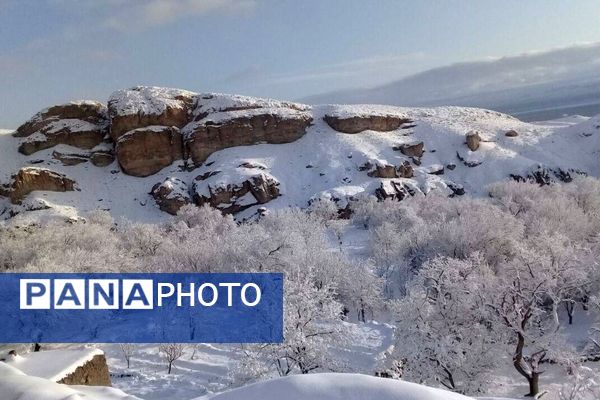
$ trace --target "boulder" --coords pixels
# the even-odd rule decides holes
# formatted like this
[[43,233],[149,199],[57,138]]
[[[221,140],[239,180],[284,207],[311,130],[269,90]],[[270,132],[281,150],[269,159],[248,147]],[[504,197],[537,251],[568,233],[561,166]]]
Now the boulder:
[[396,167],[392,165],[388,164],[380,163],[375,164],[377,165],[372,166],[370,172],[367,174],[372,177],[385,178],[398,178]]
[[446,183],[448,187],[452,192],[452,193],[449,197],[461,196],[465,194],[465,191],[463,185],[457,184],[453,182],[449,181],[446,182]]
[[412,166],[409,161],[404,161],[401,165],[397,167],[397,173],[398,177],[405,178],[412,178],[414,174],[414,170]]
[[412,182],[406,180],[398,179],[392,179],[381,182],[380,187],[375,190],[376,197],[380,200],[384,200],[388,199],[400,201],[409,196],[413,196],[420,191]]
[[92,164],[98,167],[104,167],[110,165],[115,159],[114,153],[111,151],[93,151],[90,156],[90,160]]
[[383,132],[393,131],[400,128],[402,124],[412,123],[413,121],[408,118],[395,115],[366,115],[344,116],[333,115],[325,115],[323,119],[333,129],[339,132],[353,134],[359,133],[368,130]]
[[471,131],[466,134],[466,143],[468,147],[471,151],[476,151],[479,147],[481,141],[481,137],[477,131]]
[[362,165],[358,170],[364,171],[368,171],[367,174],[371,177],[382,178],[386,179],[393,178],[410,178],[414,175],[414,170],[408,161],[404,161],[401,165],[397,166],[398,167],[382,162],[371,162],[369,161]]
[[519,136],[518,132],[514,130],[510,130],[505,133],[506,138],[507,137],[515,137]]
[[53,147],[59,144],[65,144],[84,149],[90,149],[101,143],[108,131],[107,108],[101,103],[93,101],[79,101],[48,108],[39,112],[24,124],[20,126],[14,134],[15,137],[25,137],[24,141],[20,144],[19,150],[22,154],[29,155],[41,150]]
[[116,143],[116,154],[118,161],[124,172],[130,175],[141,177],[149,176],[172,164],[176,160],[182,159],[183,155],[182,150],[182,139],[179,129],[175,127],[157,126],[149,126],[142,128],[135,129],[119,137]]
[[192,200],[188,186],[185,182],[178,178],[170,177],[161,183],[155,184],[151,191],[151,194],[161,210],[173,215],[176,215],[180,208],[187,204],[191,204]]
[[293,142],[303,136],[313,119],[309,113],[285,108],[260,108],[238,111],[218,112],[185,127],[183,131],[186,149],[195,165],[200,165],[214,152],[225,148],[263,143],[269,143],[276,144]]
[[19,204],[24,197],[31,192],[36,190],[63,192],[76,190],[76,182],[70,179],[64,175],[47,169],[34,167],[24,167],[19,170],[17,174],[12,177],[11,184],[9,184],[8,190],[3,190],[7,194],[13,204]]
[[138,86],[128,89],[116,91],[110,97],[108,103],[108,114],[111,122],[110,135],[116,141],[127,132],[140,128],[157,125],[164,126],[173,126],[181,128],[191,121],[191,111],[193,107],[196,94],[185,90],[167,88]]
[[266,172],[257,170],[250,172],[242,173],[237,176],[220,177],[220,174],[215,174],[204,180],[202,175],[196,178],[193,185],[194,202],[198,205],[209,204],[225,213],[235,213],[258,204],[264,204],[280,196],[279,187],[280,183],[271,175]]
[[402,144],[393,148],[394,150],[399,151],[406,156],[419,158],[423,156],[424,150],[424,144],[421,140],[421,142],[410,143]]

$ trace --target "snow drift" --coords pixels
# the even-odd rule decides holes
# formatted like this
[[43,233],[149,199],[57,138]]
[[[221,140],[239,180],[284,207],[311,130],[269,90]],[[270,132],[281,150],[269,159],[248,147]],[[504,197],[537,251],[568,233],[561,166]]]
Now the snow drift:
[[467,400],[471,398],[458,394],[413,383],[396,380],[357,374],[325,373],[321,374],[297,375],[258,383],[220,394],[196,399],[197,400],[279,400],[283,399],[296,400],[364,400],[368,399],[387,400]]

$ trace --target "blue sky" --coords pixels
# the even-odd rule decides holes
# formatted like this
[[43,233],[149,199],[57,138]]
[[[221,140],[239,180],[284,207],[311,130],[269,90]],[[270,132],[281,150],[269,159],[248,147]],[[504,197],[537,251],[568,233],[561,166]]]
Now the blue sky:
[[0,127],[15,127],[42,107],[74,99],[89,98],[105,101],[112,90],[140,84],[181,87],[192,90],[230,92],[287,99],[296,99],[313,94],[351,87],[369,87],[437,66],[600,41],[600,6],[597,0],[558,1],[544,0],[436,0],[392,1],[312,0],[0,0]]

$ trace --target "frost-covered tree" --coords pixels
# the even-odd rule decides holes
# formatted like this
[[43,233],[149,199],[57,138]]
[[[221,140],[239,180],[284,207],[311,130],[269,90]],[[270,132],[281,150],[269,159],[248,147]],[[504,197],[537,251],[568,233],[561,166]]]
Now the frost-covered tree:
[[474,255],[464,260],[443,257],[437,258],[425,263],[409,286],[405,297],[397,302],[395,317],[397,322],[395,351],[391,357],[404,359],[405,378],[428,384],[440,383],[446,388],[457,392],[474,394],[483,390],[491,378],[491,371],[497,362],[496,356],[502,341],[490,320],[489,311],[481,295],[483,280],[493,275],[480,255]]
[[597,372],[588,367],[579,366],[581,367],[576,368],[570,380],[559,388],[558,394],[560,400],[597,400],[600,396],[600,373]]
[[560,304],[565,300],[566,291],[583,284],[578,273],[578,264],[568,257],[562,258],[549,252],[548,248],[543,252],[528,248],[523,248],[518,257],[500,266],[496,272],[496,279],[487,281],[482,296],[487,296],[487,304],[495,313],[501,325],[512,338],[509,344],[513,344],[513,367],[527,380],[529,387],[528,397],[539,394],[539,378],[543,371],[543,363],[556,357],[559,352],[561,357],[565,358],[565,350],[557,334],[560,327],[558,311]]

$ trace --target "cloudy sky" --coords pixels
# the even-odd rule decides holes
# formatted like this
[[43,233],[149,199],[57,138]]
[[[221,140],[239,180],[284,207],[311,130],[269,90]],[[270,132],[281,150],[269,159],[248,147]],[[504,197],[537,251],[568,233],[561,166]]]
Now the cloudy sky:
[[[198,91],[218,91],[290,99],[346,88],[375,86],[425,70],[445,65],[570,47],[584,43],[600,42],[600,8],[597,0],[560,1],[556,0],[444,0],[373,0],[0,0],[0,127],[15,127],[36,111],[46,106],[73,99],[90,98],[104,101],[113,90],[140,84],[181,87]],[[575,56],[560,63],[562,69],[578,71],[588,58]]]

